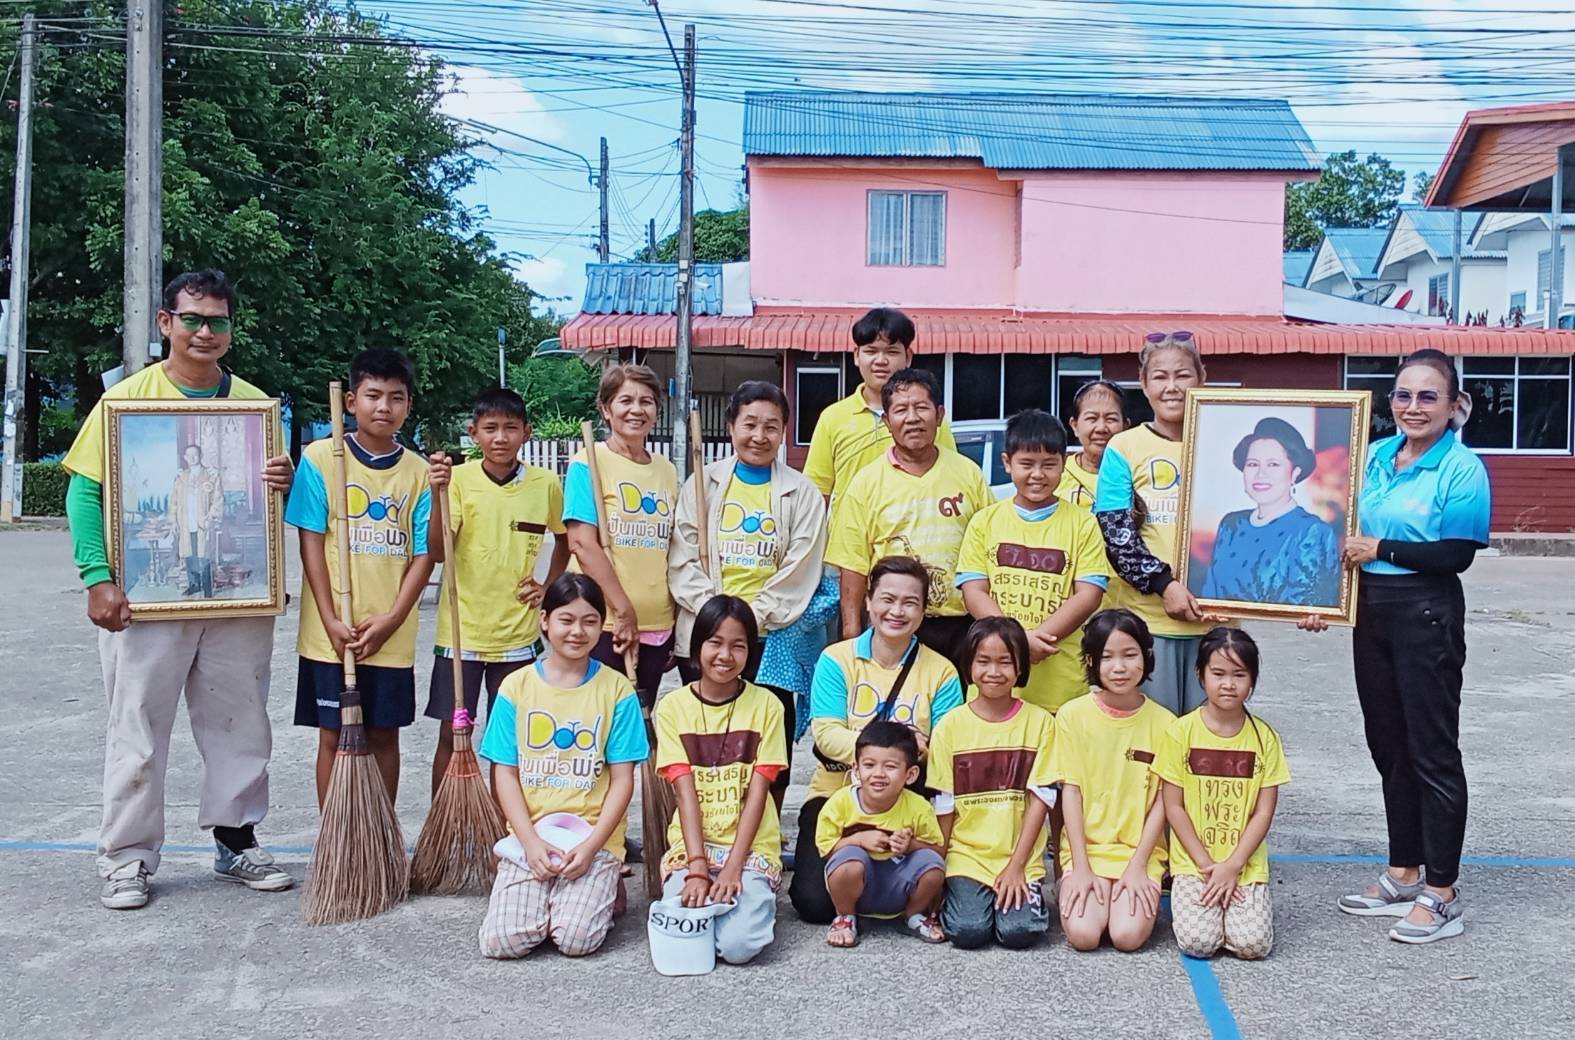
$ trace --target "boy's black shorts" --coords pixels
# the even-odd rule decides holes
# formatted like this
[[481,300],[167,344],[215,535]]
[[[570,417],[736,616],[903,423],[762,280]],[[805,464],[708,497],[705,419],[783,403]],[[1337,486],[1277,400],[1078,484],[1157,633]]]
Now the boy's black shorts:
[[[363,704],[364,725],[369,728],[389,729],[409,726],[415,721],[415,687],[413,666],[397,667],[358,665],[356,669],[357,685]],[[336,730],[341,726],[339,697],[344,682],[342,665],[322,662],[301,657],[299,661],[297,692],[294,719],[296,725]]]
[[[531,664],[529,660],[502,662],[462,661],[462,677],[466,710],[479,725],[482,718],[478,711],[481,687],[485,684],[487,691],[487,717],[489,718],[502,680],[514,672]],[[429,687],[429,696],[424,712],[426,717],[449,723],[453,714],[453,671],[451,658],[435,654]]]

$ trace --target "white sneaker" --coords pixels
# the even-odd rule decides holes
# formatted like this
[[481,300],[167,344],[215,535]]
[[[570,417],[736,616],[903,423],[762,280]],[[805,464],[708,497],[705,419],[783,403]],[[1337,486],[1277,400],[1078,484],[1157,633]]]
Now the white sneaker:
[[142,860],[133,860],[115,869],[104,882],[100,897],[101,903],[105,908],[115,910],[130,910],[143,908],[149,902],[149,874]]
[[219,879],[241,884],[255,891],[275,892],[292,888],[295,880],[284,870],[276,864],[272,856],[259,846],[253,846],[238,853],[232,852],[217,840],[213,873]]

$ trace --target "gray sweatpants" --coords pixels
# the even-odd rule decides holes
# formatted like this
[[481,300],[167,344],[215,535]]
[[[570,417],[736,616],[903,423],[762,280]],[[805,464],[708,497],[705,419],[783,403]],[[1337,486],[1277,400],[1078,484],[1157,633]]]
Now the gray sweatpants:
[[[732,964],[746,964],[773,941],[776,910],[776,892],[767,876],[757,871],[745,869],[741,875],[741,889],[733,909],[714,918],[714,930],[717,955],[722,961]],[[686,881],[684,871],[678,870],[670,874],[663,885],[663,898],[677,901]]]
[[1178,637],[1154,636],[1155,669],[1150,679],[1144,686],[1144,691],[1149,698],[1178,716],[1188,713],[1201,706],[1206,698],[1196,671],[1197,652],[1202,637]]
[[141,860],[151,874],[157,870],[165,834],[164,792],[170,741],[178,705],[184,691],[193,736],[203,763],[198,819],[200,828],[243,826],[261,821],[267,810],[271,730],[267,712],[274,617],[201,620],[137,621],[121,632],[99,631],[99,648],[108,708],[103,789],[103,815],[99,838],[97,864],[102,877],[133,860]]

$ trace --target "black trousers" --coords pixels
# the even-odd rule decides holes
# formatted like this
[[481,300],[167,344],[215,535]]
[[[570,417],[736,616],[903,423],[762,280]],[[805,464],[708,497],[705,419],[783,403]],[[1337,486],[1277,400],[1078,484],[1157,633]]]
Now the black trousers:
[[811,924],[830,924],[835,917],[836,911],[826,885],[824,860],[815,844],[815,835],[820,813],[827,801],[825,797],[807,799],[799,813],[794,865],[789,886],[789,897],[795,911],[802,920]]
[[1459,716],[1466,649],[1464,634],[1465,604],[1458,576],[1363,574],[1353,644],[1356,683],[1370,753],[1382,779],[1392,867],[1426,867],[1426,882],[1443,889],[1457,881],[1467,815],[1467,785],[1459,743]]
[[[763,688],[774,694],[782,705],[784,712],[784,730],[788,743],[786,757],[788,762],[771,786],[771,794],[780,818],[785,796],[790,784],[793,743],[793,737],[796,727],[796,693],[766,684]],[[696,682],[700,677],[699,661],[688,657],[680,657],[675,660],[681,679],[686,684]],[[759,667],[763,646],[758,640],[751,652],[743,674],[744,679],[754,683]]]

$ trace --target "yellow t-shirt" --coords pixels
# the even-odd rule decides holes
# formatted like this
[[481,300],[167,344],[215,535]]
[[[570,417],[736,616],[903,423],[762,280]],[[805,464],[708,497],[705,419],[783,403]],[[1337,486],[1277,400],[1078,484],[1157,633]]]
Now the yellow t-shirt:
[[776,534],[778,523],[772,512],[770,479],[763,483],[747,483],[735,472],[725,491],[720,516],[717,551],[721,560],[721,592],[753,603],[776,570]]
[[[1029,788],[1050,786],[1054,718],[1032,703],[1017,702],[1015,714],[1001,722],[986,721],[968,707],[951,712],[935,729],[929,753],[926,783],[935,790],[953,795],[955,818],[946,857],[947,875],[967,877],[989,887],[1006,868],[1020,838],[1025,812],[1032,797]],[[1042,879],[1045,835],[1041,827],[1024,872],[1029,881]]]
[[[1062,479],[1057,489],[1056,496],[1059,501],[1068,502],[1085,511],[1092,511],[1097,491],[1097,472],[1091,472],[1083,468],[1081,461],[1083,457],[1081,453],[1068,455]],[[1101,609],[1130,608],[1141,596],[1136,590],[1110,568],[1109,584],[1101,604]]]
[[[396,453],[379,457],[364,455],[352,436],[346,439],[347,508],[350,520],[350,580],[354,623],[392,609],[406,573],[415,557],[426,555],[430,497],[427,462],[417,454],[401,447]],[[301,529],[323,534],[331,599],[337,606],[340,589],[336,527],[341,523],[330,488],[334,479],[332,442],[325,438],[306,445],[286,507],[285,520]],[[303,581],[297,653],[318,662],[338,663],[312,594]],[[379,651],[358,663],[371,666],[410,667],[413,663],[420,611],[412,609]]]
[[[103,485],[105,477],[106,436],[103,403],[96,403],[82,424],[63,462],[64,467],[73,473]],[[100,400],[115,399],[140,400],[206,400],[219,398],[202,395],[188,398],[175,383],[170,380],[162,362],[151,364],[106,390]],[[228,385],[226,397],[232,400],[267,400],[269,395],[237,377],[225,375]],[[275,454],[275,446],[268,446],[267,454]]]
[[[891,808],[883,812],[868,812],[861,803],[858,789],[850,786],[842,789],[830,797],[822,808],[816,825],[815,844],[822,857],[829,856],[835,845],[844,838],[868,830],[879,830],[888,835],[905,828],[911,829],[915,840],[938,847],[944,844],[935,811],[926,798],[904,788]],[[887,860],[893,856],[891,852],[870,852],[872,860]]]
[[[659,771],[676,764],[689,764],[701,810],[706,856],[719,866],[723,864],[737,839],[739,821],[756,766],[788,766],[783,707],[772,693],[746,682],[738,696],[726,704],[710,704],[701,700],[690,685],[678,688],[662,698],[652,713],[657,738],[656,765]],[[781,870],[781,831],[775,803],[769,796],[751,848],[749,866],[777,880]],[[687,858],[679,813],[675,812],[668,828],[669,851],[663,862],[664,873],[684,866]]]
[[[1073,595],[1076,582],[1103,587],[1109,580],[1103,537],[1091,513],[1055,502],[1044,519],[1026,520],[1012,500],[1001,500],[981,510],[970,519],[956,566],[959,584],[983,577],[997,606],[1029,630],[1041,624]],[[1081,626],[1060,642],[1058,651],[1033,666],[1021,698],[1054,713],[1061,705],[1087,692],[1087,680],[1080,656]]]
[[[855,475],[872,461],[881,457],[892,444],[892,438],[880,412],[866,403],[861,385],[849,396],[825,408],[816,422],[803,472],[822,493],[829,496],[841,494]],[[956,443],[949,425],[943,420],[938,430],[936,442],[942,448],[955,451]]]
[[438,612],[436,647],[453,649],[448,601],[452,569],[459,579],[462,650],[482,660],[496,661],[537,642],[540,631],[539,608],[518,602],[518,582],[533,575],[548,530],[560,537],[564,534],[562,489],[555,473],[522,463],[511,480],[499,485],[477,460],[454,467],[448,493],[448,522],[454,537],[456,560],[444,564]]
[[[1138,533],[1151,554],[1174,569],[1178,561],[1177,541],[1181,478],[1181,442],[1163,438],[1145,423],[1116,434],[1106,447],[1095,497],[1095,511],[1131,507],[1134,496],[1142,500],[1145,515]],[[1144,619],[1154,636],[1187,637],[1200,636],[1216,623],[1175,621],[1164,611],[1161,596],[1142,594],[1131,588],[1131,601],[1114,603],[1132,610]]]
[[[1263,788],[1285,785],[1291,778],[1277,731],[1260,719],[1249,718],[1234,737],[1219,737],[1208,728],[1199,709],[1173,721],[1161,738],[1152,767],[1153,774],[1182,788],[1185,809],[1199,838],[1216,863],[1233,854]],[[1266,840],[1252,852],[1238,879],[1242,885],[1268,882],[1269,870]],[[1172,874],[1200,876],[1200,871],[1174,833],[1169,837]]]
[[931,468],[923,476],[914,476],[896,465],[889,456],[878,459],[859,472],[840,495],[825,556],[826,563],[866,575],[876,561],[885,556],[899,555],[918,558],[931,575],[927,614],[933,616],[966,616],[960,591],[955,586],[956,562],[970,517],[994,501],[980,468],[965,456],[943,448]]
[[[1147,698],[1134,714],[1120,718],[1107,713],[1090,693],[1063,706],[1056,716],[1056,733],[1052,757],[1052,781],[1076,785],[1082,797],[1085,839],[1090,867],[1100,877],[1117,880],[1130,862],[1142,836],[1145,820],[1159,793],[1158,779],[1150,771],[1159,743],[1175,716]],[[1148,874],[1157,881],[1163,875],[1166,858],[1165,842],[1161,838],[1148,862]],[[1064,871],[1072,868],[1069,831],[1063,828],[1058,859]]]
[[[667,458],[652,453],[649,463],[641,464],[617,454],[603,444],[596,445],[596,457],[609,554],[619,581],[634,607],[640,632],[664,632],[674,628],[676,608],[668,590],[667,559],[678,486],[677,471]],[[571,459],[565,481],[564,520],[596,524],[596,514],[589,472],[582,449]],[[609,616],[605,627],[610,631],[614,620]]]
[[[882,709],[902,666],[885,669],[872,656],[872,632],[868,630],[856,638],[828,646],[817,663],[811,688],[811,721],[834,720],[846,754],[837,761],[851,764],[857,735]],[[954,667],[948,659],[914,640],[918,656],[893,705],[890,720],[909,725],[928,737],[937,721],[962,703],[962,690]],[[805,798],[825,797],[848,785],[850,776],[848,769],[830,769],[818,759]]]
[[[515,670],[502,683],[478,753],[489,761],[518,769],[522,792],[533,823],[552,813],[567,811],[596,826],[610,787],[610,765],[644,761],[650,752],[639,701],[628,678],[591,660],[587,677],[577,688],[555,687],[542,676],[540,662]],[[626,821],[621,819],[603,847],[621,862],[624,858]]]

